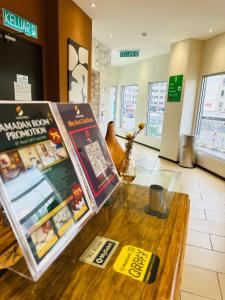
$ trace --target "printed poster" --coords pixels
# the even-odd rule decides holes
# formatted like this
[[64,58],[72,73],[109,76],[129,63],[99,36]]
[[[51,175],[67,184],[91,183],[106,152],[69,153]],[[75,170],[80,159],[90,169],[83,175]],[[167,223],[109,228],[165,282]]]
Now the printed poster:
[[60,253],[78,232],[84,222],[92,213],[85,190],[82,188],[82,184],[76,173],[56,122],[47,103],[5,103],[0,103],[0,184],[1,200],[19,242],[23,250],[34,280],[38,279],[43,272]]
[[110,155],[104,139],[102,136],[89,104],[80,104],[76,105],[72,104],[57,104],[58,111],[64,124],[74,148],[76,156],[79,162],[93,197],[96,208],[98,211],[107,200],[115,189],[119,183],[119,178],[115,167]]

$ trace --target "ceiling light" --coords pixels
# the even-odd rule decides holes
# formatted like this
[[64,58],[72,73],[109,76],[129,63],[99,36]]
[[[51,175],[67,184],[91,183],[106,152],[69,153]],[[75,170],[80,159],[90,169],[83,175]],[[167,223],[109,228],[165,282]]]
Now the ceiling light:
[[112,39],[113,35],[112,34],[109,35]]
[[214,31],[211,27],[209,30],[210,34],[211,33]]
[[177,38],[174,38],[173,41],[176,42],[177,40]]
[[96,7],[96,4],[93,2],[89,5],[94,8]]

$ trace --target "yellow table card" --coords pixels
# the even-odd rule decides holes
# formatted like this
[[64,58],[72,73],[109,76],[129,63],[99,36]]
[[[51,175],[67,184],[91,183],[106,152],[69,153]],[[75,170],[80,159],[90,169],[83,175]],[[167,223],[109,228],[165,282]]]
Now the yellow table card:
[[116,260],[113,267],[116,272],[121,273],[132,278],[142,282],[150,283],[154,282],[158,268],[159,264],[159,257],[152,253],[143,249],[128,245],[123,247]]

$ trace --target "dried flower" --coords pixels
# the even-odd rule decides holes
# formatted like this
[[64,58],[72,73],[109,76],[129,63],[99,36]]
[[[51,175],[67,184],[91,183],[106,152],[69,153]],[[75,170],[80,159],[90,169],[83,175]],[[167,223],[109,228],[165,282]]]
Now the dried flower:
[[140,123],[139,122],[138,127],[140,130],[144,129],[145,125],[144,123]]
[[128,140],[131,140],[133,138],[133,134],[132,133],[128,133],[126,136],[127,141]]

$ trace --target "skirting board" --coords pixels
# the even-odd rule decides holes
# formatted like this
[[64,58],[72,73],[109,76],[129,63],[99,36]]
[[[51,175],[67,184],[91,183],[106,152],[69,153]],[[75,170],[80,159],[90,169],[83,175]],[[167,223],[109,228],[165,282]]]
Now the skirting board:
[[179,161],[175,161],[173,160],[160,155],[158,157],[162,159],[164,159],[170,162],[177,164],[179,163]]

